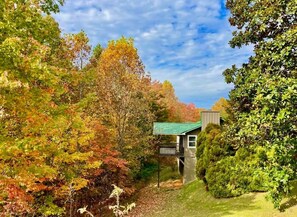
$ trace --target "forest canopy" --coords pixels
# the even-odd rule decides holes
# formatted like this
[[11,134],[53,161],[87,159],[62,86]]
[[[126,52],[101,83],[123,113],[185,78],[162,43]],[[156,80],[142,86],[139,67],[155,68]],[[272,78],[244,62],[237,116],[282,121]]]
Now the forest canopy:
[[[109,204],[109,195],[113,188],[111,184],[115,184],[131,194],[135,189],[133,184],[139,176],[140,171],[155,154],[152,127],[153,121],[197,121],[200,115],[199,110],[192,104],[181,103],[176,96],[172,84],[168,81],[163,82],[152,81],[143,64],[134,45],[133,39],[124,37],[111,41],[104,48],[99,44],[92,49],[87,36],[83,31],[76,34],[62,34],[58,24],[50,14],[58,12],[60,6],[64,1],[47,0],[43,1],[19,1],[5,0],[0,2],[0,112],[0,197],[0,211],[3,215],[14,216],[34,215],[43,216],[63,215],[73,216],[77,209],[91,203]],[[98,207],[93,207],[94,213],[98,212]]]

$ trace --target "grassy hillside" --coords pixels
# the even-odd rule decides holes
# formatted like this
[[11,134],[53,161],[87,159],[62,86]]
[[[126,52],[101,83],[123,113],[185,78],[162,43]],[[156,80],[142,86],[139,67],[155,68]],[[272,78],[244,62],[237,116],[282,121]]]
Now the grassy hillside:
[[[160,207],[148,214],[143,215],[147,217],[156,217],[160,216],[165,217],[213,217],[275,217],[293,217],[297,216],[297,207],[296,190],[294,190],[292,197],[283,202],[282,207],[284,210],[283,212],[273,209],[272,203],[265,200],[265,193],[251,193],[239,197],[227,199],[215,199],[207,192],[205,190],[203,183],[199,181],[196,181],[185,186],[179,190],[158,192],[152,197],[158,197],[162,194],[167,194],[165,203]],[[139,213],[138,212],[139,216],[144,216]]]

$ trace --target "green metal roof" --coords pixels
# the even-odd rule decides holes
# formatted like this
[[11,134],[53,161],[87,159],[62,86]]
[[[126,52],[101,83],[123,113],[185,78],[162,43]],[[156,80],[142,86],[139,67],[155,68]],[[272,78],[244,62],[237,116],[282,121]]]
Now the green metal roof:
[[160,122],[156,122],[154,123],[153,132],[154,135],[184,135],[188,132],[192,131],[196,129],[201,128],[202,124],[200,120],[199,122],[191,123],[176,123]]

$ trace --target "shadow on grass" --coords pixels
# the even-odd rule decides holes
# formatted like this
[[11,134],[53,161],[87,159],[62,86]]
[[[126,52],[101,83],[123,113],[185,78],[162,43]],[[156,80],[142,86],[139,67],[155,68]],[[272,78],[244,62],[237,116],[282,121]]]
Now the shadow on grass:
[[198,217],[202,216],[219,217],[230,215],[244,211],[261,209],[255,202],[256,194],[252,193],[237,197],[225,199],[217,199],[210,195],[210,193],[205,191],[203,183],[196,181],[184,187],[176,199],[177,203],[170,207],[167,207],[169,212],[162,216],[181,216],[188,217],[193,216]]
[[295,197],[290,197],[289,200],[282,204],[281,203],[280,210],[281,212],[285,212],[286,210],[287,209],[292,207],[296,205],[297,205],[297,196],[293,196]]
[[219,217],[229,215],[240,212],[244,211],[253,210],[257,210],[261,208],[254,203],[255,198],[255,194],[250,194],[248,195],[244,195],[244,196],[227,199],[214,199],[214,200],[208,212],[209,212],[209,216],[215,217]]
[[281,212],[285,212],[286,210],[287,209],[288,209],[296,205],[297,205],[297,181],[294,181],[292,184],[293,188],[287,200],[287,201],[282,204],[281,203],[280,210]]

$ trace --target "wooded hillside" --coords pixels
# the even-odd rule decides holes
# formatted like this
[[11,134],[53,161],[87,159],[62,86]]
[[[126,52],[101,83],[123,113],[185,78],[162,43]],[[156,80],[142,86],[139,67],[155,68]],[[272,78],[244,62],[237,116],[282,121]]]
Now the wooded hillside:
[[90,209],[97,209],[109,203],[109,196],[114,184],[123,188],[128,195],[136,189],[133,184],[140,178],[139,173],[146,163],[155,153],[152,137],[152,121],[198,121],[200,112],[193,104],[187,105],[178,101],[172,85],[168,80],[163,83],[152,81],[143,64],[133,43],[133,39],[123,37],[109,43],[104,49],[99,43],[93,50],[89,43],[89,39],[84,32],[62,35],[58,24],[49,13],[56,13],[63,1],[20,1],[6,0],[0,2],[0,93],[0,171],[0,211],[3,216],[26,216],[30,215],[49,216],[64,214],[72,217],[78,208],[89,205]]

